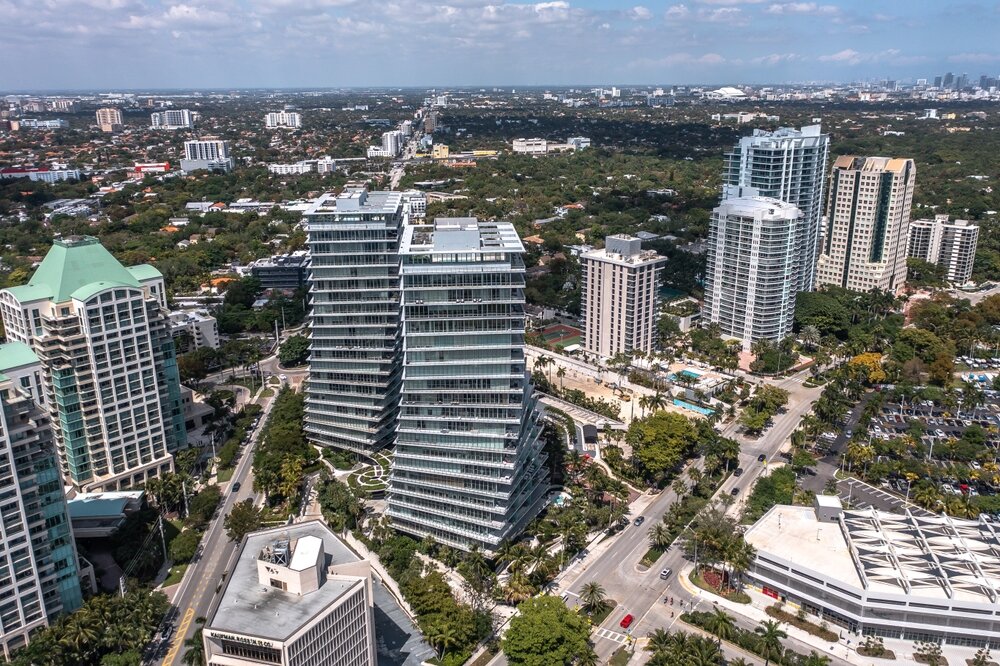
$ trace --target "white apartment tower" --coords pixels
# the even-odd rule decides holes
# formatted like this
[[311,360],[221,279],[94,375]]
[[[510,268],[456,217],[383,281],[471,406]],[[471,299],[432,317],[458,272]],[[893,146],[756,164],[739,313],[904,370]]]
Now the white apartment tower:
[[233,160],[231,156],[229,142],[215,137],[205,137],[196,140],[184,141],[184,157],[181,161],[181,169],[185,171],[205,170],[216,171],[230,171],[233,167]]
[[912,159],[873,157],[840,156],[835,162],[832,170],[826,229],[817,272],[818,283],[838,286],[857,291],[881,290],[897,293],[905,286],[908,231],[916,170]]
[[77,554],[74,543],[48,414],[30,397],[42,373],[38,359],[26,344],[15,342],[0,345],[0,494],[2,505],[0,524],[0,658],[7,662],[15,651],[30,641],[32,635],[60,614],[75,611],[82,603]]
[[177,129],[189,129],[194,127],[194,115],[190,110],[184,109],[170,109],[158,112],[151,113],[151,128],[156,129],[172,130]]
[[811,291],[815,286],[815,270],[820,247],[822,206],[830,136],[823,134],[818,124],[799,129],[781,128],[772,132],[757,129],[751,136],[743,137],[731,153],[726,154],[723,176],[724,196],[741,196],[752,192],[746,188],[754,188],[759,196],[775,198],[798,207],[802,213],[794,230],[795,257],[789,278],[793,291]]
[[284,111],[278,112],[270,112],[265,115],[265,125],[267,129],[284,128],[296,129],[301,128],[301,116],[298,112]]
[[633,351],[649,352],[654,348],[659,299],[659,277],[666,259],[653,251],[642,251],[641,240],[627,235],[616,235],[605,238],[605,248],[581,254],[582,298],[581,314],[584,322],[583,348],[590,353],[603,358]]
[[102,132],[110,133],[120,131],[123,124],[123,118],[120,110],[112,106],[107,108],[101,108],[96,111],[96,123]]
[[399,241],[404,219],[402,198],[399,192],[368,192],[362,189],[350,189],[337,196],[326,194],[304,213],[311,259],[309,284],[312,306],[310,316],[310,374],[306,391],[306,433],[312,442],[368,455],[392,443],[396,422],[400,370],[399,309]]
[[713,211],[710,223],[703,318],[720,326],[722,333],[740,339],[745,350],[749,350],[753,342],[761,339],[780,340],[791,334],[797,289],[792,278],[799,266],[797,251],[797,232],[802,213],[795,205],[772,198],[755,196],[724,198]]
[[94,237],[75,236],[57,239],[27,284],[0,290],[0,311],[8,340],[26,344],[38,355],[43,371],[46,404],[52,419],[63,475],[72,486],[81,491],[119,490],[137,485],[173,467],[172,453],[187,443],[175,354],[167,312],[163,275],[149,264],[124,268]]
[[543,506],[547,487],[541,433],[541,409],[525,370],[525,280],[524,249],[511,223],[481,222],[473,218],[438,218],[433,225],[405,226],[399,252],[401,257],[403,370],[395,453],[389,484],[387,515],[398,530],[465,550],[475,547],[492,554],[501,542],[518,534]]
[[970,281],[979,237],[979,226],[965,220],[950,220],[948,215],[936,215],[934,219],[913,220],[910,224],[908,236],[908,256],[926,261],[944,268],[946,279],[952,283],[963,284]]

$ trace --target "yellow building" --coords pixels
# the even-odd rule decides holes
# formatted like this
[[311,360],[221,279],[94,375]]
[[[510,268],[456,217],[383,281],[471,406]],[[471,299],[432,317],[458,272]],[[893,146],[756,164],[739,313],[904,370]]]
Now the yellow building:
[[432,148],[431,158],[436,159],[444,159],[449,157],[449,149],[448,145],[442,144],[435,144]]

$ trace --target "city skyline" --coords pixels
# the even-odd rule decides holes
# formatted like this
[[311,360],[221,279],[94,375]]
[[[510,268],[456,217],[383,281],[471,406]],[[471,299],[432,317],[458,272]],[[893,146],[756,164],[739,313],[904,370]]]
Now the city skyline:
[[[455,0],[429,6],[411,1],[372,5],[348,0],[289,3],[284,0],[244,0],[165,2],[158,0],[93,0],[78,4],[55,2],[42,5],[15,0],[0,6],[11,65],[0,74],[0,89],[39,90],[106,88],[320,87],[413,85],[412,63],[420,62],[421,83],[430,86],[495,85],[511,86],[578,85],[589,82],[704,84],[851,81],[873,77],[897,79],[929,78],[949,70],[975,76],[1000,72],[1000,51],[989,38],[1000,17],[1000,3],[968,3],[960,6],[922,1],[908,4],[904,15],[889,3],[728,0],[655,1],[623,5],[607,0],[559,0],[532,3],[477,0]],[[115,67],[93,67],[94,62],[115,62]],[[234,24],[231,15],[246,17]],[[85,51],[90,58],[72,57]]]

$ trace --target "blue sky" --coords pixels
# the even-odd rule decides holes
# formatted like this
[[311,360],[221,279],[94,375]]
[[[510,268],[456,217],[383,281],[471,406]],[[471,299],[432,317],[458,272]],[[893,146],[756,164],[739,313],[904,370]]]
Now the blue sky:
[[503,0],[0,0],[0,89],[188,87],[267,87],[629,84],[634,83],[770,83],[930,77],[948,70],[973,76],[1000,74],[1000,0],[846,0],[842,1],[710,0],[619,2],[612,0],[546,0],[538,3]]

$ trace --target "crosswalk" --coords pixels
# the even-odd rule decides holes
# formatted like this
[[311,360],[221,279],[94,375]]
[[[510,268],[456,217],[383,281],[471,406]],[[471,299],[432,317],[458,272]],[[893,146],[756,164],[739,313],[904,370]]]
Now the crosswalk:
[[603,628],[597,628],[594,633],[598,636],[615,642],[623,645],[627,640],[628,637],[624,634]]

